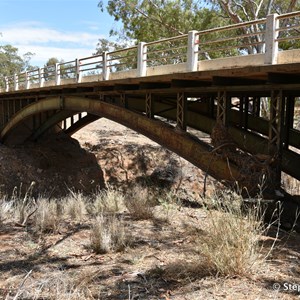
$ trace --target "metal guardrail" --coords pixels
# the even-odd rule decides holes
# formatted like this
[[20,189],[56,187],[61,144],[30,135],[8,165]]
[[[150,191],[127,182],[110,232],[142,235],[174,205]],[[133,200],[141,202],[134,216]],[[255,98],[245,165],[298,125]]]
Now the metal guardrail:
[[185,65],[178,71],[198,71],[199,61],[253,54],[264,54],[264,64],[277,64],[278,50],[300,49],[300,11],[280,15],[274,14],[262,19],[201,31],[191,31],[187,34],[164,39],[147,43],[141,42],[136,46],[131,47],[73,60],[46,67],[28,71],[10,76],[0,76],[0,92],[6,92],[48,86],[82,82],[108,80],[112,78],[112,73],[131,72],[129,77],[136,77],[147,76],[149,68],[153,68],[171,65]]

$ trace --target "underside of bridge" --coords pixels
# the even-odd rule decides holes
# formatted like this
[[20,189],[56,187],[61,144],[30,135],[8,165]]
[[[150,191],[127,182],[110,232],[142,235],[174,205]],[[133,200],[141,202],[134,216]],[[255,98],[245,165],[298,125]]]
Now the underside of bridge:
[[[225,70],[186,73],[97,82],[40,88],[24,91],[11,92],[0,95],[0,119],[2,144],[22,143],[29,139],[35,140],[50,131],[64,131],[70,134],[101,117],[110,119],[141,133],[178,154],[217,179],[231,185],[238,183],[240,187],[245,187],[250,194],[257,193],[257,186],[265,179],[266,194],[273,194],[280,186],[281,181],[280,176],[282,171],[300,180],[300,141],[298,101],[300,94],[300,64],[239,68]],[[211,135],[212,145],[201,140],[203,133]]]

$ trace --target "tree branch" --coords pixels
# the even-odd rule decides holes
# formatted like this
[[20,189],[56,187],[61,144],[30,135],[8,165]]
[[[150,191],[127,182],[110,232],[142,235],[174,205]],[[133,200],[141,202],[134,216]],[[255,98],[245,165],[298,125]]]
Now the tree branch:
[[154,18],[148,15],[143,11],[140,8],[136,7],[135,9],[138,13],[142,14],[145,18],[151,20],[160,24],[167,28],[172,30],[172,31],[176,32],[180,35],[181,35],[185,34],[179,30],[171,25],[168,24],[156,18]]

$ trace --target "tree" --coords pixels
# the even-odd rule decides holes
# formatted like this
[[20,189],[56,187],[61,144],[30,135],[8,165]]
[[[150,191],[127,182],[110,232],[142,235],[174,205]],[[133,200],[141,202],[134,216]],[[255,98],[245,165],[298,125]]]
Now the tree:
[[[183,34],[193,29],[198,31],[219,26],[239,23],[264,18],[271,13],[276,13],[280,14],[289,12],[300,9],[300,3],[296,0],[210,0],[203,1],[193,0],[129,0],[119,1],[109,0],[106,7],[104,7],[104,2],[101,0],[98,5],[102,11],[106,8],[110,15],[114,17],[115,21],[120,21],[124,27],[120,30],[111,30],[109,34],[117,36],[120,40],[146,41],[146,42]],[[263,37],[259,32],[264,31],[264,24],[238,29],[233,32],[222,32],[222,38],[242,35],[246,36],[243,42],[249,46],[234,50],[241,53],[245,52],[249,54],[264,52]],[[220,37],[220,33],[213,34],[204,36],[203,42],[209,41]],[[231,42],[224,42],[218,48],[229,48]],[[217,57],[224,53],[216,52],[210,53],[211,57]],[[289,47],[291,43],[287,45],[281,42],[280,47],[285,49]],[[208,49],[203,50],[203,53],[209,52],[211,46],[204,46]],[[226,55],[233,55],[232,50],[228,50]],[[279,35],[290,34],[282,32]]]
[[18,48],[14,47],[10,45],[3,45],[5,46],[0,46],[0,74],[3,76],[10,76],[16,73],[18,73],[22,72],[27,68],[29,67],[29,62],[33,54],[29,52],[25,54],[23,58],[18,54]]
[[110,34],[118,37],[122,40],[127,40],[144,41],[146,42],[183,34],[193,29],[200,30],[216,25],[218,19],[222,22],[214,11],[200,5],[201,1],[185,0],[131,0],[117,1],[109,0],[105,8],[102,0],[101,0],[98,5],[102,11],[106,9],[110,15],[114,17],[115,21],[121,21],[123,26],[122,30],[118,31],[111,29]]
[[75,66],[72,64],[65,64],[63,59],[59,61],[57,57],[53,57],[49,59],[48,60],[44,66],[44,78],[46,81],[53,80],[55,79],[56,69],[56,64],[60,63],[60,76],[65,79],[67,78],[71,78],[75,76]]
[[[274,13],[280,14],[287,13],[300,9],[300,3],[296,0],[267,0],[269,1],[261,0],[213,0],[212,3],[215,9],[221,12],[224,18],[226,18],[230,24],[236,24],[240,23],[259,19],[264,18],[268,15]],[[255,45],[247,48],[249,54],[258,53],[264,52],[264,47],[260,44],[262,41],[262,36],[256,33],[263,30],[265,28],[258,28],[265,25],[256,25],[254,26],[249,26],[247,29],[245,28],[240,29],[240,33],[248,35],[251,34],[248,39],[248,42]],[[280,48],[285,49],[290,47],[289,43],[280,43]],[[279,34],[281,38],[282,36],[293,33],[281,32]],[[290,20],[284,20],[282,26],[285,27]]]
[[9,84],[13,84],[13,75],[16,74],[23,72],[28,69],[31,69],[30,62],[30,60],[33,55],[33,53],[29,52],[24,55],[23,58],[18,54],[18,48],[15,47],[11,45],[2,45],[4,46],[0,46],[0,87],[2,88],[5,86],[4,79],[7,75],[9,78]]

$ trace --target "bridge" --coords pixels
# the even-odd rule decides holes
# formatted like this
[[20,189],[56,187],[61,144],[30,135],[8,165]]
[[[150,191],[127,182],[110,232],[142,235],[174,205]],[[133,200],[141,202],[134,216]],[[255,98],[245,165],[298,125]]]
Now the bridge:
[[[201,31],[194,30],[179,36],[146,43],[141,42],[134,46],[24,72],[7,77],[0,77],[0,133],[1,143],[11,145],[23,143],[29,140],[38,140],[41,136],[51,132],[63,131],[70,134],[101,117],[108,118],[141,133],[185,158],[215,178],[229,185],[237,184],[247,189],[247,193],[256,193],[258,184],[264,182],[268,191],[274,194],[280,186],[282,171],[296,179],[300,180],[300,136],[299,125],[300,69],[300,11],[284,15],[270,15],[263,19]],[[203,133],[211,135],[212,144],[201,138]]]

